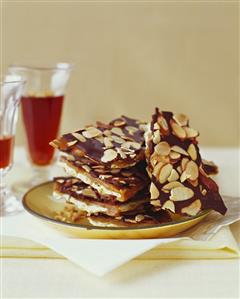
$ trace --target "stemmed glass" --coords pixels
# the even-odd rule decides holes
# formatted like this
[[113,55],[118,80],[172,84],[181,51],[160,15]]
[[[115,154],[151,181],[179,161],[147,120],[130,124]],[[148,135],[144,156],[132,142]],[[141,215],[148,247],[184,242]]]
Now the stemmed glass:
[[30,188],[49,179],[49,166],[53,164],[54,160],[54,150],[48,143],[57,137],[59,130],[65,91],[66,86],[73,66],[66,63],[59,63],[52,67],[39,67],[31,66],[11,65],[9,68],[9,74],[19,75],[26,79],[26,84],[22,98],[21,103],[23,119],[26,133],[29,158],[33,167],[34,175],[32,179],[28,181],[24,181],[17,183],[13,186],[14,190],[21,194]]
[[18,106],[25,83],[26,82],[17,76],[13,76],[9,75],[4,78],[3,82],[0,83],[0,150],[0,216],[14,214],[22,209],[20,202],[5,184],[4,179],[6,175],[12,167],[15,130],[16,128],[17,114]]

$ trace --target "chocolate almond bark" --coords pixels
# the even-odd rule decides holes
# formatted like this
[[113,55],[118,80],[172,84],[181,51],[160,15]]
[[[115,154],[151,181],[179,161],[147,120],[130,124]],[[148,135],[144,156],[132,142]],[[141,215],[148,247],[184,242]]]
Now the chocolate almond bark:
[[189,120],[185,114],[174,114],[171,112],[159,111],[157,108],[155,113],[152,117],[152,120],[145,134],[146,148],[147,170],[151,180],[150,190],[151,196],[151,204],[158,210],[164,209],[182,215],[188,215],[193,216],[204,210],[212,209],[224,215],[227,210],[221,197],[216,183],[212,180],[204,169],[204,165],[200,154],[197,139],[199,132],[189,126]]
[[54,147],[73,156],[79,160],[83,159],[92,165],[103,165],[107,168],[128,168],[135,165],[140,161],[144,159],[144,150],[143,146],[144,140],[144,128],[145,124],[143,122],[123,116],[122,117],[114,120],[108,124],[98,123],[95,125],[85,127],[85,128],[72,133],[66,134],[59,138],[52,141],[50,144]]

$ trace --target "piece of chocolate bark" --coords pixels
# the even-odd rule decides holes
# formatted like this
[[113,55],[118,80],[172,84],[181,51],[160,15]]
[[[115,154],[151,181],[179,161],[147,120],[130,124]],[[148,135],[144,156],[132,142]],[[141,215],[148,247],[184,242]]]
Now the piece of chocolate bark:
[[108,124],[98,123],[92,126],[86,126],[85,128],[72,133],[66,134],[59,138],[52,141],[50,144],[54,147],[73,156],[79,160],[84,159],[90,163],[88,164],[103,165],[107,168],[128,168],[138,163],[139,161],[144,160],[144,150],[143,146],[144,140],[143,136],[145,123],[122,116],[122,117],[114,120]]
[[98,191],[87,185],[80,180],[74,177],[58,177],[54,179],[54,187],[53,196],[55,200],[60,200],[65,202],[74,204],[78,209],[82,211],[87,213],[88,215],[101,213],[112,217],[116,217],[134,211],[134,213],[141,212],[144,208],[144,204],[149,202],[149,192],[146,188],[137,194],[127,201],[123,203],[117,201],[115,196],[111,195],[101,195]]
[[194,216],[203,210],[212,209],[222,214],[226,214],[226,208],[219,192],[217,184],[210,178],[204,169],[203,163],[199,151],[197,139],[199,132],[189,126],[189,119],[184,114],[174,114],[171,112],[160,112],[157,108],[155,113],[152,117],[152,120],[145,134],[146,146],[147,170],[152,182],[150,186],[151,200],[152,205],[154,205],[156,210],[165,209],[177,214]]
[[69,159],[66,157],[61,157],[59,163],[65,170],[68,175],[78,178],[86,184],[97,190],[99,194],[104,195],[111,195],[115,197],[117,201],[123,202],[127,200],[132,197],[141,190],[145,188],[149,183],[149,178],[146,172],[145,167],[146,163],[141,162],[137,165],[128,169],[127,168],[121,169],[106,169],[101,165],[96,165],[90,166],[86,164],[82,164],[79,160]]

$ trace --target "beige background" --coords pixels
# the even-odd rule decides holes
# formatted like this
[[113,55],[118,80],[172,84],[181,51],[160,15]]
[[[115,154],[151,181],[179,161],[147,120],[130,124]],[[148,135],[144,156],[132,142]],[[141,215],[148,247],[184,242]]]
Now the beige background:
[[[67,61],[76,63],[68,88],[63,117],[62,131],[77,129],[84,124],[97,120],[105,121],[122,114],[149,120],[154,107],[158,105],[161,109],[184,112],[192,118],[191,125],[200,130],[202,145],[229,146],[237,145],[239,140],[238,123],[239,114],[238,105],[238,29],[237,21],[238,15],[237,3],[216,3],[211,2],[197,3],[184,2],[166,3],[139,3],[135,2],[121,3],[76,3],[44,2],[7,2],[3,4],[3,69],[5,72],[9,63],[26,63],[45,64],[49,62]],[[24,143],[21,117],[18,124],[17,143]]]

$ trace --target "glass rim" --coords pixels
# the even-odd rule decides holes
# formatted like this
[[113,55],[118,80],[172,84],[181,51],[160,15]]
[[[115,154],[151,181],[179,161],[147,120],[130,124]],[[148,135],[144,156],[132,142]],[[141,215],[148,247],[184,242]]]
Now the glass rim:
[[[13,68],[25,70],[29,70],[44,71],[64,70],[69,70],[73,69],[74,65],[75,64],[71,63],[60,62],[53,66],[43,66],[19,64],[10,64],[8,68]],[[64,67],[60,65],[65,65],[65,67]]]

